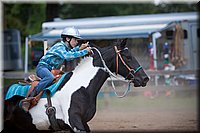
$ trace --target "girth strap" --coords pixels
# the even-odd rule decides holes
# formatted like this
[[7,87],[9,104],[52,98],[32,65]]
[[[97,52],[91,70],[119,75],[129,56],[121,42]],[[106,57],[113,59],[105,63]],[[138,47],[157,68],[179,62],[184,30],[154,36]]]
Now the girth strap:
[[55,115],[56,113],[56,108],[52,106],[51,98],[50,93],[50,91],[48,90],[46,91],[47,99],[47,104],[48,104],[46,109],[46,113],[48,116],[49,121],[53,130],[55,131],[59,131],[62,130],[59,125]]

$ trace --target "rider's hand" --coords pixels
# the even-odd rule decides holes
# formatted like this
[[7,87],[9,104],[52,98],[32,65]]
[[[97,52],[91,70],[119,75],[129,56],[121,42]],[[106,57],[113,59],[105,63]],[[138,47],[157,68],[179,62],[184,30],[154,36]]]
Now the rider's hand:
[[88,47],[89,42],[81,44],[80,48],[78,49],[82,50]]
[[90,55],[92,52],[91,47],[87,47],[86,49]]

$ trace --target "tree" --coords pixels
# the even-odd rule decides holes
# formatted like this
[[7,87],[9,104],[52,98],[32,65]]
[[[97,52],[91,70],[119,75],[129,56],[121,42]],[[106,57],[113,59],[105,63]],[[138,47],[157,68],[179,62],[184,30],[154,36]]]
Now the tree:
[[197,11],[197,5],[194,3],[188,3],[172,4],[162,3],[158,5],[154,5],[153,3],[129,3],[125,4],[64,4],[60,6],[59,18],[60,17],[64,19],[91,17],[113,16],[124,15],[128,15],[147,14],[163,13],[176,12],[184,12]]
[[3,27],[4,29],[8,29],[12,28],[20,30],[22,40],[24,41],[25,36],[32,34],[35,34],[41,31],[41,25],[42,23],[45,19],[45,9],[46,5],[44,4],[4,4],[3,6],[4,12],[3,17],[4,23]]
[[59,4],[55,4],[49,3],[51,4],[46,4],[46,21],[52,21],[53,19],[58,17],[59,15],[59,9],[60,5]]
[[60,14],[58,15],[62,18],[76,18],[93,17],[112,16],[123,15],[127,15],[142,14],[153,13],[153,7],[155,7],[153,3],[148,3],[150,4],[63,4],[61,7]]

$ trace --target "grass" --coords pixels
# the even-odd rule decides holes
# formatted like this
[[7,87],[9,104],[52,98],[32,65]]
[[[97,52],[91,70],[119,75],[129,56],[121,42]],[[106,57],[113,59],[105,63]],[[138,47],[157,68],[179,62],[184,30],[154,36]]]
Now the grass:
[[114,97],[106,98],[108,99],[102,98],[98,98],[97,101],[97,109],[102,109],[106,107],[107,105],[107,108],[122,110],[124,109],[127,110],[143,111],[148,110],[175,110],[179,109],[186,110],[190,109],[193,110],[197,110],[197,98],[196,96],[180,97],[166,97],[162,96],[153,98],[153,99],[142,96],[131,96],[133,97],[128,96],[126,97],[121,99]]

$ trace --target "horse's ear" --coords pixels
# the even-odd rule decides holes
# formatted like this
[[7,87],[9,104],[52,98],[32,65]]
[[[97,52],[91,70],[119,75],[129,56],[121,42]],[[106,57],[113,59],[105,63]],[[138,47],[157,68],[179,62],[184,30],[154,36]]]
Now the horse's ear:
[[119,43],[120,48],[122,48],[126,47],[127,39],[128,38],[126,38],[122,40],[120,44]]

